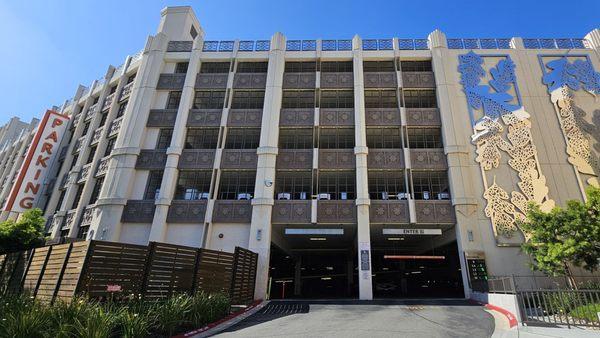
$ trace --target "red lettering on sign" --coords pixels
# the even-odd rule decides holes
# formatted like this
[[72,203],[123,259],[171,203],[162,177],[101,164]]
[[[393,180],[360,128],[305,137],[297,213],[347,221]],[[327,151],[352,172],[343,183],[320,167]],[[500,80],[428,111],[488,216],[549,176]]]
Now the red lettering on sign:
[[41,175],[41,171],[42,173],[41,169],[37,169],[36,174],[35,172],[34,179],[37,180],[38,180],[40,175]]
[[48,135],[45,139],[47,140],[50,139],[54,141],[54,142],[58,142],[58,137],[56,131],[53,131],[52,133]]
[[22,199],[21,199],[19,203],[19,206],[25,209],[29,209],[32,207],[34,198],[32,197],[26,197]]
[[52,154],[53,144],[46,142],[44,142],[42,146],[41,151],[42,153],[45,152],[49,155],[51,155]]
[[34,185],[32,182],[27,182],[25,187],[24,192],[27,193],[31,191],[33,194],[37,194],[40,187],[40,185],[39,183]]
[[64,122],[60,119],[54,119],[52,123],[52,127],[54,128],[54,127],[62,125]]
[[40,165],[45,168],[47,167],[46,161],[49,160],[49,157],[42,157],[42,155],[39,155],[36,161],[36,165]]

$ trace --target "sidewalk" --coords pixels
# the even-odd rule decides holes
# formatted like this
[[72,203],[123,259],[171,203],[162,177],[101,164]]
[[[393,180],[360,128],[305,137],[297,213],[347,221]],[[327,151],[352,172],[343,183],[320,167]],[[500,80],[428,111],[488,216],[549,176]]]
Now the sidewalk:
[[520,325],[509,329],[508,319],[502,314],[496,311],[487,311],[494,317],[495,323],[495,329],[492,338],[539,338],[543,337],[562,338],[596,338],[600,337],[600,330],[585,329],[578,327],[566,328],[568,327],[552,327],[530,326],[522,326]]

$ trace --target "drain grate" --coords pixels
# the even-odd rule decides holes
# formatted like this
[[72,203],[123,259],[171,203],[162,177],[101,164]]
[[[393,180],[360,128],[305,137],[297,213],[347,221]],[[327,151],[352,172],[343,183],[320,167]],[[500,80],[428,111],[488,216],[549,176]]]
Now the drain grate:
[[300,313],[309,313],[309,305],[305,303],[281,302],[271,302],[268,304],[258,312],[258,314],[265,315],[288,315]]

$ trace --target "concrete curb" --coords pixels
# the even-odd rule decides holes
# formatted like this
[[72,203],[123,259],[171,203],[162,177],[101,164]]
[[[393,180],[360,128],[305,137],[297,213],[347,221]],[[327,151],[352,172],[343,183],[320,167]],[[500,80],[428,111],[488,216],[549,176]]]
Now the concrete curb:
[[486,303],[481,302],[473,299],[470,299],[471,302],[484,306],[485,308],[489,310],[498,312],[504,316],[505,316],[508,321],[509,328],[512,328],[518,326],[518,324],[517,317],[511,312],[501,307],[492,304]]

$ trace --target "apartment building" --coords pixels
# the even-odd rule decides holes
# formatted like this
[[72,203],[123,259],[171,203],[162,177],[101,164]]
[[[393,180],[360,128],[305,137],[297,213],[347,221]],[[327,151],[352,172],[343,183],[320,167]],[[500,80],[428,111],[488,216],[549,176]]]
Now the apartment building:
[[[593,95],[600,93],[600,30],[594,30],[583,38],[545,39],[513,38],[455,39],[436,29],[426,38],[288,40],[279,32],[267,40],[205,41],[205,34],[191,7],[170,7],[163,9],[157,34],[149,36],[143,49],[87,87],[83,86],[56,112],[68,118],[68,125],[34,206],[44,208],[51,242],[97,239],[142,244],[159,241],[226,251],[242,246],[260,254],[255,297],[345,297],[367,299],[386,297],[468,296],[475,284],[490,275],[531,275],[527,258],[518,247],[525,238],[517,224],[530,200],[547,209],[571,199],[584,199],[587,185],[597,185],[600,105]],[[27,140],[2,159],[4,219],[20,214],[6,206],[16,176],[21,170],[14,159],[27,154]]]

